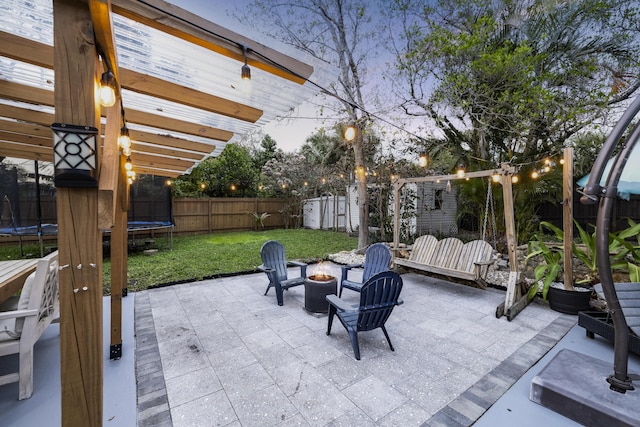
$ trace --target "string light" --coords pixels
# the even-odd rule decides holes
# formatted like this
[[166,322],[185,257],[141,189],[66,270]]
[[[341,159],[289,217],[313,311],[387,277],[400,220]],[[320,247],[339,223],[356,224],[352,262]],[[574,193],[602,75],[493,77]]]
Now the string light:
[[421,167],[426,167],[428,163],[428,159],[426,153],[422,153],[419,155],[418,164]]
[[122,151],[123,155],[129,157],[131,154],[131,147],[132,145],[128,129],[125,125],[121,129],[119,138],[118,139],[118,143]]
[[247,52],[248,48],[244,45],[242,46],[244,58],[244,64],[241,69],[241,77],[243,81],[251,80],[251,70],[247,62]]
[[345,140],[349,142],[354,140],[356,136],[357,130],[356,132],[355,122],[352,120],[350,120],[346,129],[344,135]]
[[231,184],[230,186],[230,190],[232,191],[236,191],[236,186],[235,184]]
[[172,181],[171,179],[167,179],[165,182],[165,183],[167,186],[171,186],[172,185]]
[[201,191],[202,189],[203,191],[206,187],[206,184],[204,182],[200,184]]
[[133,169],[133,164],[132,166],[131,158],[129,157],[127,157],[125,164],[125,170],[130,171]]
[[537,171],[533,171],[531,174],[532,179],[536,179],[539,178],[539,173]]
[[116,100],[116,83],[114,74],[110,71],[108,71],[103,73],[101,77],[100,88],[99,92],[100,104],[105,107],[111,107],[115,104]]
[[519,178],[518,175],[513,175],[511,179],[512,183],[515,184],[519,182]]
[[492,181],[495,183],[499,183],[501,180],[501,176],[496,172],[498,171],[494,171],[493,175],[492,176]]

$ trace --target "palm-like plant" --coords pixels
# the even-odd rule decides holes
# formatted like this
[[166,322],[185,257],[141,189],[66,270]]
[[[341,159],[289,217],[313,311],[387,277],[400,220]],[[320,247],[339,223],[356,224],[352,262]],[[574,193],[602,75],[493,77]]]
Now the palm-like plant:
[[[546,300],[548,290],[552,282],[558,279],[560,271],[564,258],[564,248],[559,245],[547,245],[543,239],[545,229],[551,231],[557,240],[561,240],[564,234],[563,230],[548,222],[540,222],[540,233],[535,235],[535,240],[529,242],[527,260],[536,256],[542,256],[545,262],[534,269],[534,275],[536,282],[543,280],[543,299]],[[629,256],[636,262],[640,261],[640,224],[628,219],[629,227],[618,232],[609,234],[608,248],[611,268],[614,270],[629,271],[631,281],[640,281],[640,269],[637,265],[627,261]],[[597,283],[599,277],[598,272],[598,263],[596,257],[596,230],[589,234],[574,220],[579,234],[581,245],[572,241],[572,255],[579,259],[589,270],[588,276],[575,282],[581,284],[590,284]],[[533,285],[529,292],[529,297],[533,298],[537,293],[538,287]],[[572,284],[565,283],[565,289],[572,289]],[[629,241],[633,238],[637,239],[635,243]]]

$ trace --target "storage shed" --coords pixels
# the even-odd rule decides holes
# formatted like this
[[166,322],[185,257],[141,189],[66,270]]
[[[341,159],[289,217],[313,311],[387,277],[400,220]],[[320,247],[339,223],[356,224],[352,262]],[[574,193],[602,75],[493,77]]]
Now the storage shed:
[[316,229],[329,229],[346,230],[347,209],[348,210],[347,200],[346,196],[329,195],[319,197],[305,200],[303,203],[303,226],[307,228]]

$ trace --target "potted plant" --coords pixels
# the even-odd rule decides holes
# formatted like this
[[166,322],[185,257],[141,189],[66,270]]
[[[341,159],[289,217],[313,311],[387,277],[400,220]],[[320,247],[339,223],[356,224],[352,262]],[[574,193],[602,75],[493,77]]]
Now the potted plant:
[[[534,277],[537,283],[542,282],[542,292],[543,300],[549,300],[550,306],[559,311],[572,314],[589,309],[589,302],[592,292],[591,285],[598,283],[599,279],[596,255],[595,230],[590,235],[574,220],[579,233],[580,243],[572,242],[572,255],[580,261],[588,271],[583,277],[576,277],[575,283],[558,284],[564,260],[564,250],[562,246],[545,243],[542,237],[545,228],[551,231],[556,239],[562,240],[563,230],[548,222],[540,222],[540,233],[536,235],[534,240],[529,242],[527,260],[540,255],[544,260],[544,264],[538,264],[534,270]],[[626,260],[630,255],[636,261],[640,259],[640,225],[629,219],[629,227],[616,233],[610,233],[609,248],[610,260],[612,269],[620,271],[635,271],[635,266]],[[534,285],[529,291],[529,299],[534,298],[539,288]],[[634,245],[627,239],[634,238],[638,239],[638,245]]]
[[[539,256],[543,258],[544,262],[537,265],[534,270],[534,283],[529,290],[528,299],[533,299],[538,291],[538,284],[542,281],[542,295],[544,302],[548,301],[551,308],[557,311],[569,314],[576,314],[580,311],[588,310],[592,292],[591,287],[576,286],[572,283],[561,283],[560,278],[564,261],[564,247],[559,244],[546,244],[543,238],[545,228],[553,232],[555,238],[561,240],[563,236],[563,230],[548,222],[541,222],[540,227],[540,233],[535,235],[535,240],[529,242],[527,260]],[[572,251],[578,249],[577,244],[572,243]]]

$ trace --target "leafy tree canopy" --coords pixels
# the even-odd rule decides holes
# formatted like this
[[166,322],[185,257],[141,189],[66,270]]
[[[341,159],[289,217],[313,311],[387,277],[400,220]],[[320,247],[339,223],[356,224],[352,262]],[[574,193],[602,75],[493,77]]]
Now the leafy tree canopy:
[[444,134],[444,144],[461,157],[482,159],[498,165],[501,161],[525,162],[544,153],[557,153],[573,134],[602,122],[604,114],[636,93],[640,83],[640,33],[637,27],[638,3],[621,0],[534,1],[440,0],[432,8],[421,1],[397,0],[396,12],[404,27],[404,48],[398,50],[398,72],[406,83],[402,106],[408,114],[428,116]]
[[254,197],[257,193],[259,177],[259,172],[255,166],[248,149],[237,144],[227,144],[219,156],[205,159],[187,176],[181,177],[174,182],[174,195],[181,196],[238,197]]

